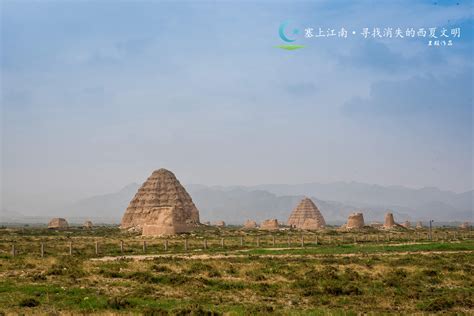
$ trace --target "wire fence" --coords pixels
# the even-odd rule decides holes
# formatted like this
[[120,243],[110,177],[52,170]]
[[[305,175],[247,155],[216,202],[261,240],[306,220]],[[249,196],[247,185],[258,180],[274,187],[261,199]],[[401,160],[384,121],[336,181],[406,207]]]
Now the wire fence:
[[373,233],[363,234],[359,233],[329,234],[301,232],[303,233],[291,232],[270,234],[213,236],[194,236],[184,235],[169,237],[143,237],[139,236],[126,238],[112,237],[57,237],[53,236],[47,237],[20,237],[0,240],[0,254],[3,258],[19,256],[31,256],[44,257],[62,255],[93,257],[169,253],[181,253],[202,251],[215,252],[245,249],[272,248],[286,248],[351,245],[357,244],[366,245],[426,242],[449,242],[473,239],[472,231],[451,231],[427,232],[389,233]]

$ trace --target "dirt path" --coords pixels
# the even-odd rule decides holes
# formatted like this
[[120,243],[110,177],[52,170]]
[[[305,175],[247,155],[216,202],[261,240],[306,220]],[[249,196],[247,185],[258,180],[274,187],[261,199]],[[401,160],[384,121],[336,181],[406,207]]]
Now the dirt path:
[[[254,255],[256,256],[266,258],[314,258],[337,257],[347,257],[370,256],[382,256],[411,255],[415,254],[424,255],[449,254],[466,253],[474,253],[474,251],[468,250],[462,250],[458,251],[420,251],[388,252],[360,253],[336,254],[270,254]],[[150,260],[156,258],[173,258],[193,260],[223,259],[234,258],[246,258],[248,255],[241,253],[223,254],[167,254],[145,255],[111,256],[89,259],[92,261],[100,261],[102,262],[126,259],[133,260]],[[278,250],[289,249],[302,249],[300,248],[277,248]],[[262,248],[262,250],[273,250],[276,248]]]

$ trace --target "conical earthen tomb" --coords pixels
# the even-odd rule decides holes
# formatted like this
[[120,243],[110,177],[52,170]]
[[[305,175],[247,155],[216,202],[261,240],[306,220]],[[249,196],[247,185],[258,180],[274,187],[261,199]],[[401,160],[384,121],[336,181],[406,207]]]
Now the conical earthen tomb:
[[324,218],[319,210],[312,200],[308,198],[304,198],[292,212],[288,220],[287,224],[293,228],[304,229],[315,229],[324,228],[326,224]]
[[143,235],[170,235],[190,231],[199,225],[199,212],[189,195],[177,179],[173,173],[165,169],[161,169],[154,171],[151,175],[139,189],[135,196],[130,203],[121,221],[121,228],[126,229],[142,229]]

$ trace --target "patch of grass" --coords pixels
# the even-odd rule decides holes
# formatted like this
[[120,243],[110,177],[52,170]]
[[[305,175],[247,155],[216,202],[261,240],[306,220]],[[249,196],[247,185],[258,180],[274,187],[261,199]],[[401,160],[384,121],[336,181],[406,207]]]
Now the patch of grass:
[[69,256],[65,256],[59,258],[57,262],[50,267],[46,274],[54,276],[67,276],[73,279],[79,278],[85,275],[82,266],[82,260],[74,257]]
[[[398,240],[386,242],[382,232],[371,231],[355,232],[341,232],[334,230],[305,234],[306,248],[296,247],[302,231],[275,232],[276,246],[272,247],[270,234],[259,231],[241,232],[234,228],[205,230],[169,239],[168,256],[146,260],[118,259],[114,261],[94,261],[88,259],[95,257],[94,241],[99,240],[101,254],[120,255],[119,241],[124,240],[126,254],[141,254],[142,237],[121,232],[116,229],[88,232],[77,230],[54,232],[26,227],[24,231],[0,231],[0,254],[9,254],[12,240],[16,242],[20,253],[14,258],[8,255],[0,261],[0,310],[8,314],[46,314],[56,311],[72,314],[96,314],[195,315],[219,314],[238,315],[270,314],[291,315],[356,315],[369,311],[375,314],[447,313],[452,314],[473,314],[474,253],[472,240],[463,240],[450,243],[428,242],[421,244],[399,244],[401,239],[410,240],[412,236],[397,236]],[[149,239],[148,253],[163,252],[163,239]],[[380,233],[382,242],[371,242],[362,237],[367,233]],[[176,256],[172,254],[184,254],[184,238],[188,238],[190,249],[187,255],[200,254],[195,257]],[[39,257],[39,241],[45,241],[47,253],[44,258]],[[68,241],[74,239],[74,256],[68,256]],[[238,234],[244,235],[247,248],[240,248]],[[199,249],[205,237],[213,249]],[[291,236],[293,248],[285,250],[287,235]],[[218,244],[221,236],[228,238],[224,249]],[[260,248],[245,250],[255,246],[256,236],[260,236]],[[311,244],[317,234],[320,245]],[[357,245],[352,242],[354,236],[361,240]],[[32,298],[38,305],[28,307]]]
[[437,251],[474,251],[474,241],[463,241],[458,243],[437,243],[417,244],[395,245],[391,246],[387,245],[338,245],[332,246],[328,245],[316,246],[309,246],[305,248],[277,249],[254,249],[244,252],[253,255],[268,255],[289,254],[300,255],[323,254],[353,254],[364,253],[368,254],[373,253],[408,252]]

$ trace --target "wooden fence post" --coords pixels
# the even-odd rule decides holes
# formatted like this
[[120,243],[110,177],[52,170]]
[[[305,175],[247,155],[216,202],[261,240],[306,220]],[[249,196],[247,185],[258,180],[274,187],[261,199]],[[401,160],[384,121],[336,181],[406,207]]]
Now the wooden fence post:
[[188,240],[189,239],[185,238],[184,243],[184,250],[187,251],[188,249]]
[[168,249],[168,241],[169,240],[165,239],[164,244],[164,250],[167,251]]
[[14,256],[15,258],[16,253],[16,249],[15,244],[12,244],[11,254],[13,258]]
[[224,238],[221,238],[221,247],[224,248]]
[[304,247],[304,235],[301,235],[301,247]]
[[147,249],[146,239],[145,241],[144,239],[142,247],[143,248],[143,252],[146,253]]
[[98,241],[95,241],[95,254],[98,255],[99,253],[99,248]]
[[73,253],[72,246],[72,241],[69,241],[69,255],[73,256],[72,255],[72,251]]
[[240,236],[240,246],[243,246],[243,238],[244,237]]
[[40,245],[40,251],[42,259],[44,256],[44,244],[42,241]]
[[315,239],[315,244],[318,245],[318,236],[316,236]]

